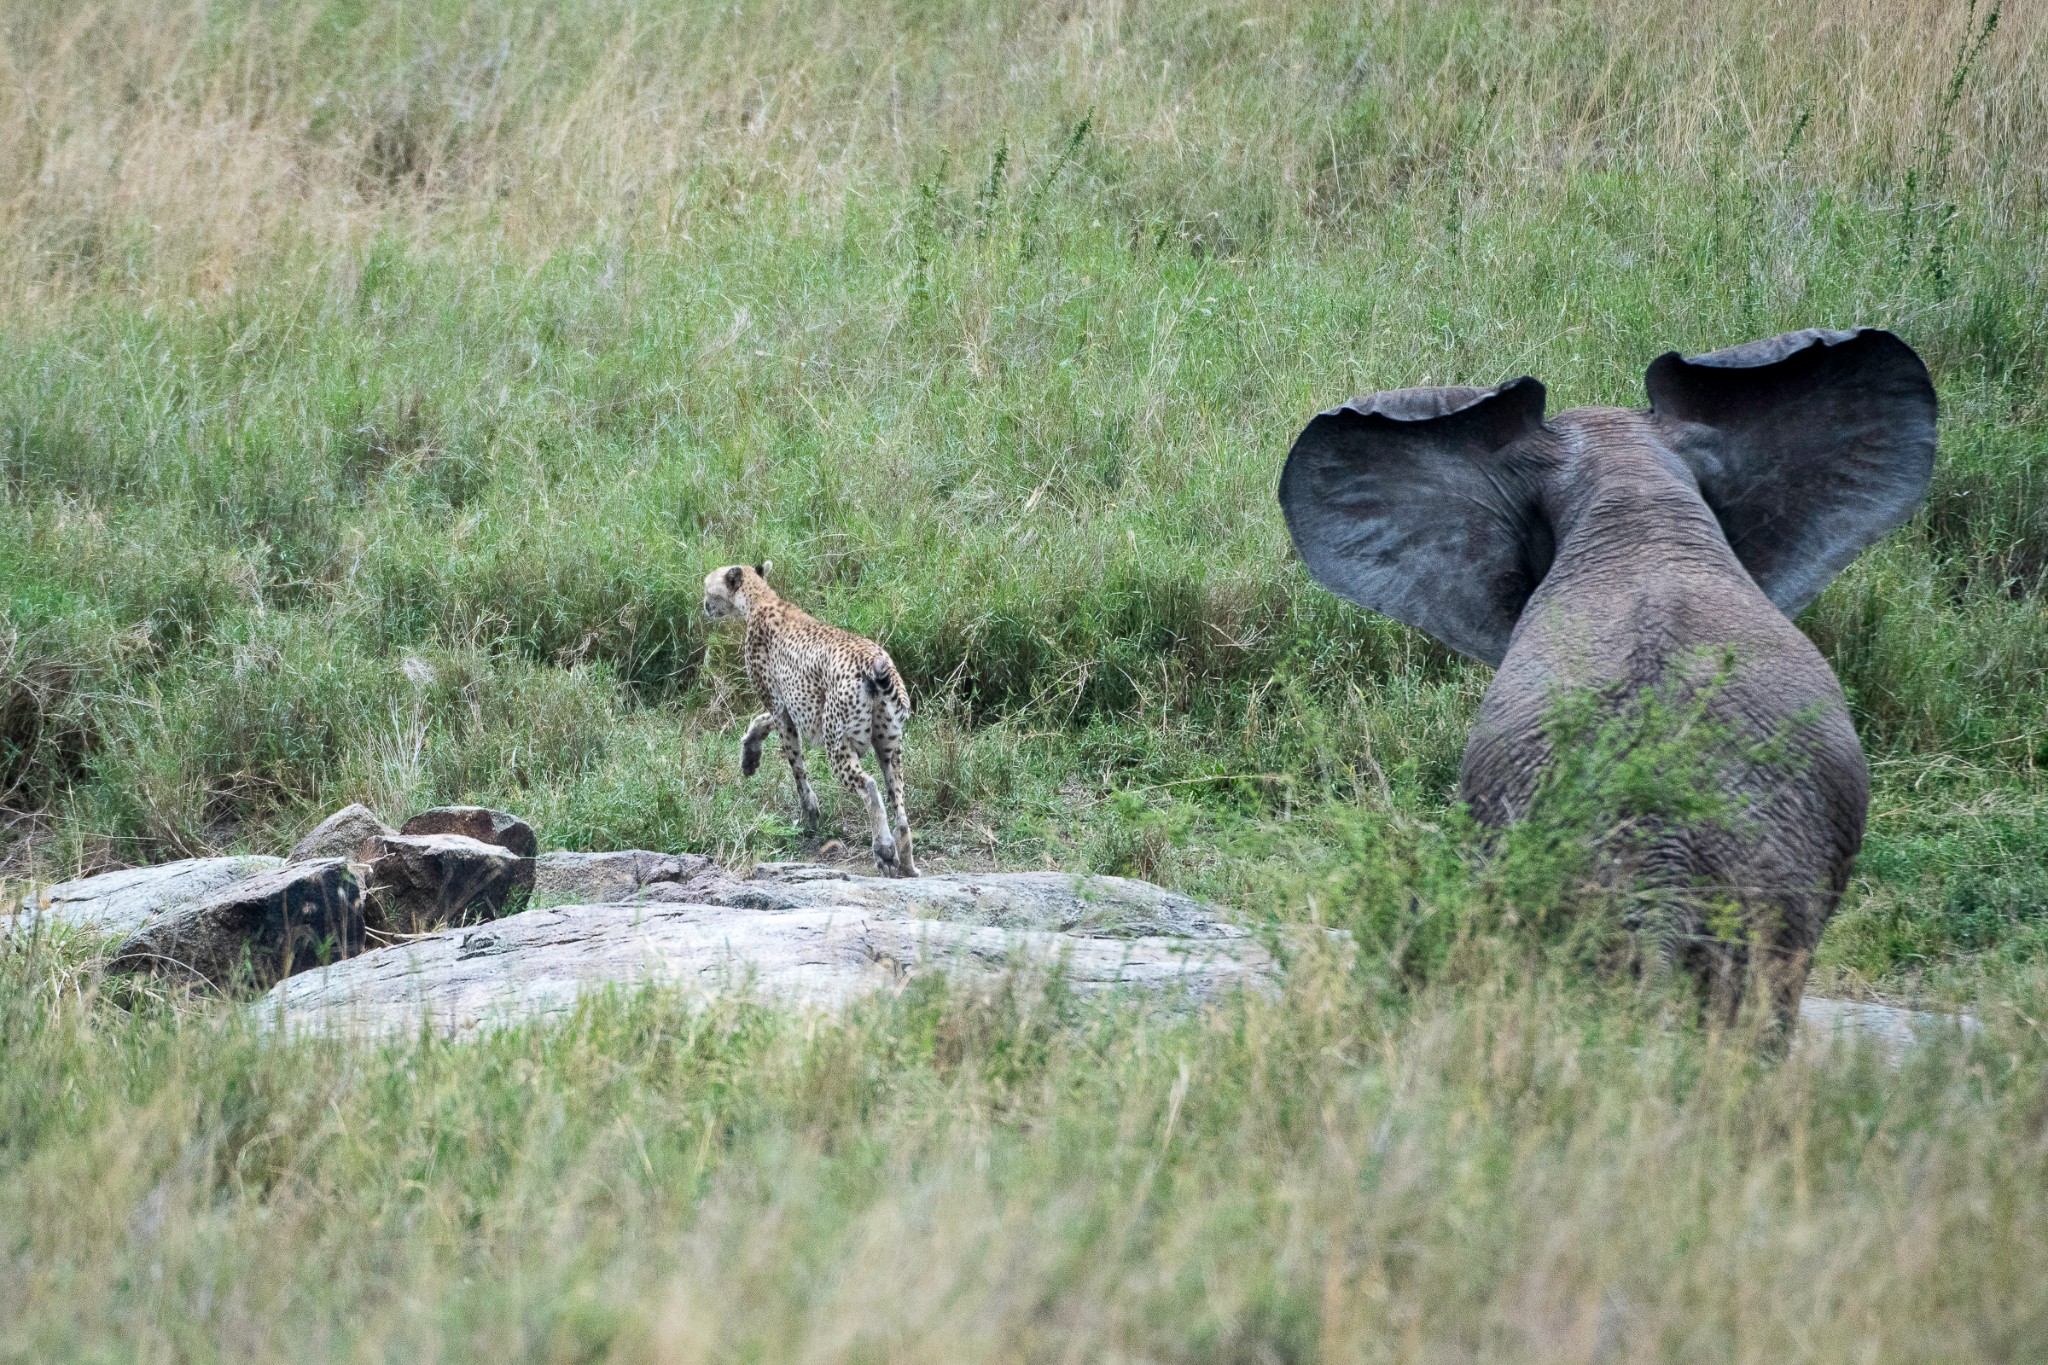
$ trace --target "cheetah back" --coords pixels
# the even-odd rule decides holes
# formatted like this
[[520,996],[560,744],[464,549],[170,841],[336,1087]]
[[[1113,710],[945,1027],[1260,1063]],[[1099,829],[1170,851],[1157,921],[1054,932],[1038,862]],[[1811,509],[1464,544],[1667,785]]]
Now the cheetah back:
[[873,746],[876,697],[869,691],[869,678],[883,679],[885,711],[899,726],[910,710],[908,695],[886,652],[873,642],[820,621],[782,601],[771,610],[759,612],[749,626],[745,657],[750,680],[767,703],[787,716],[806,743],[825,746],[843,737],[863,749]]

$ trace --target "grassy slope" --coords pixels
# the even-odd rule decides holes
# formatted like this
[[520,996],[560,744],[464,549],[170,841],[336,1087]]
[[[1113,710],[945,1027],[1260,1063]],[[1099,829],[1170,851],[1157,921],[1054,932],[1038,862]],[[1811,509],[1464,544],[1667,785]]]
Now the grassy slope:
[[[1888,324],[1929,358],[1945,408],[1930,511],[1855,565],[1804,619],[1849,686],[1879,783],[1858,888],[1824,948],[1833,984],[2025,1003],[2048,932],[2048,612],[2048,314],[2043,11],[1907,1],[1773,5],[1206,5],[368,6],[281,6],[15,5],[0,22],[0,560],[6,591],[1,767],[17,874],[276,844],[345,799],[391,814],[465,797],[524,811],[551,843],[712,849],[736,861],[798,850],[782,775],[736,781],[736,651],[693,611],[707,566],[772,556],[788,594],[887,643],[914,688],[911,812],[932,865],[1084,865],[1147,874],[1289,918],[1313,911],[1408,945],[1403,916],[1498,906],[1458,861],[1448,791],[1484,672],[1318,591],[1289,558],[1270,494],[1284,447],[1307,413],[1369,387],[1540,375],[1558,405],[1637,401],[1647,360],[1805,325]],[[1043,1022],[1042,1003],[922,1003],[821,1035],[745,1015],[724,1032],[657,1009],[473,1052],[266,1053],[199,1016],[49,1011],[71,968],[41,959],[7,976],[3,1231],[33,1273],[0,1293],[49,1348],[150,1341],[203,1355],[483,1340],[528,1349],[755,1341],[764,1356],[910,1357],[976,1338],[1034,1356],[1073,1341],[1148,1356],[1430,1344],[1564,1357],[1605,1335],[1645,1354],[1768,1355],[1805,1321],[1841,1354],[1921,1323],[1984,1321],[1986,1354],[2034,1326],[1996,1286],[2041,1254],[2030,1026],[1936,1060],[1897,1087],[1855,1068],[1749,1073],[1707,1043],[1587,1049],[1627,1026],[1468,969],[1468,992],[1387,1010],[1375,961],[1248,1015],[1199,1023]],[[1842,1279],[1802,1274],[1803,1312],[1736,1301],[1824,1242]],[[844,1331],[833,1311],[938,1275],[945,1286]],[[1551,1192],[1565,1238],[1515,1212],[1530,1183]],[[97,1213],[56,1218],[86,1170],[103,1170]],[[1451,1283],[1493,1290],[1490,1309],[1438,1300]],[[1921,1265],[1894,1244],[1908,1225],[1941,1256]],[[64,1338],[72,1294],[107,1308]]]

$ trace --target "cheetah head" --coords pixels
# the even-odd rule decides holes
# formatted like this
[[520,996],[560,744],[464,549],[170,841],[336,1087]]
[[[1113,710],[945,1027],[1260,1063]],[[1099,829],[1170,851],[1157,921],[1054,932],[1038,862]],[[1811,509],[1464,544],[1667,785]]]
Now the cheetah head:
[[708,617],[715,619],[731,616],[747,617],[753,604],[767,595],[766,575],[772,568],[772,561],[765,561],[756,567],[737,565],[720,567],[707,574],[704,583],[704,609]]

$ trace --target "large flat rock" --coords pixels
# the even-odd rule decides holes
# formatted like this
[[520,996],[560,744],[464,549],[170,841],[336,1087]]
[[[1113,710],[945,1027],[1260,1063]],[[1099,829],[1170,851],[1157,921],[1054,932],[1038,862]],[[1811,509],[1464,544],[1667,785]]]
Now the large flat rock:
[[198,902],[234,883],[285,865],[282,859],[263,855],[191,859],[113,872],[53,885],[25,896],[12,923],[21,928],[42,925],[126,936],[135,933],[155,918],[171,910]]
[[[809,864],[764,864],[748,879],[734,879],[698,859],[634,853],[543,856],[544,882],[557,892],[578,888],[616,893],[616,901],[537,908],[480,926],[443,930],[295,976],[250,1007],[294,1032],[411,1033],[427,1025],[448,1037],[563,1014],[587,991],[657,982],[704,994],[742,990],[780,1004],[830,1009],[936,969],[971,978],[990,978],[1021,962],[1060,963],[1077,989],[1173,989],[1201,999],[1246,983],[1269,984],[1277,967],[1259,943],[1196,900],[1141,881],[1060,873],[951,874],[890,880]],[[1801,1045],[1874,1044],[1891,1057],[1944,1029],[1978,1027],[1969,1018],[1808,996],[1801,1009]]]
[[[657,900],[533,909],[482,926],[430,934],[283,981],[252,1008],[293,1032],[407,1033],[426,1025],[449,1036],[565,1013],[585,991],[658,982],[704,993],[744,990],[779,1004],[829,1009],[935,969],[970,978],[993,978],[1021,963],[1060,964],[1075,989],[1177,990],[1198,998],[1273,976],[1274,962],[1257,942],[1192,902],[1144,883],[1060,874],[994,874],[902,881],[770,867],[764,876],[714,889],[723,897],[747,900],[749,889],[775,904],[670,903]],[[1082,933],[1021,926],[1023,920],[1088,926]],[[1194,934],[1144,932],[1171,923],[1185,924]],[[961,912],[967,920],[919,917],[930,910]]]
[[697,891],[732,881],[721,866],[701,855],[674,855],[642,850],[603,852],[547,852],[536,857],[532,902],[535,906],[630,902],[651,893],[674,900],[702,901]]
[[1970,1035],[1979,1032],[1982,1026],[1972,1014],[1925,1011],[1880,1004],[1807,996],[1801,1002],[1799,1025],[1800,1043],[1805,1046],[1835,1044],[1873,1044],[1894,1060],[1913,1045],[1957,1028]]
[[930,875],[904,879],[857,875],[840,868],[798,863],[765,863],[748,880],[700,890],[691,898],[718,905],[766,910],[850,906],[882,914],[1007,929],[1050,931],[1096,938],[1184,937],[1229,939],[1242,933],[1192,898],[1136,879],[1058,872],[976,873]]

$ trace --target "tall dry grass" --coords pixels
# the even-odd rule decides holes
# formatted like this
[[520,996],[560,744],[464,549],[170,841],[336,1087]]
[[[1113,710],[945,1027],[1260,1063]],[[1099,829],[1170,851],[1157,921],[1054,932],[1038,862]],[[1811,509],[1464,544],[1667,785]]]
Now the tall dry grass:
[[945,4],[545,5],[433,6],[74,3],[24,0],[0,20],[0,285],[10,311],[62,308],[101,292],[168,302],[268,283],[390,232],[412,241],[484,240],[530,260],[593,237],[618,245],[685,251],[700,223],[765,209],[833,221],[851,198],[906,189],[949,149],[1041,141],[1086,115],[1110,155],[1141,168],[1132,192],[1196,180],[1216,199],[1253,194],[1282,219],[1340,225],[1344,210],[1421,177],[1453,175],[1481,195],[1512,193],[1528,180],[1585,168],[1722,176],[1762,163],[1887,201],[1898,213],[1937,213],[1962,195],[2001,215],[2040,212],[2048,131],[2048,19],[2038,5],[1962,0],[1755,0],[1698,8],[1642,0],[1449,8],[1411,2],[1377,10],[1283,3],[1176,5],[1060,0],[966,8]]

